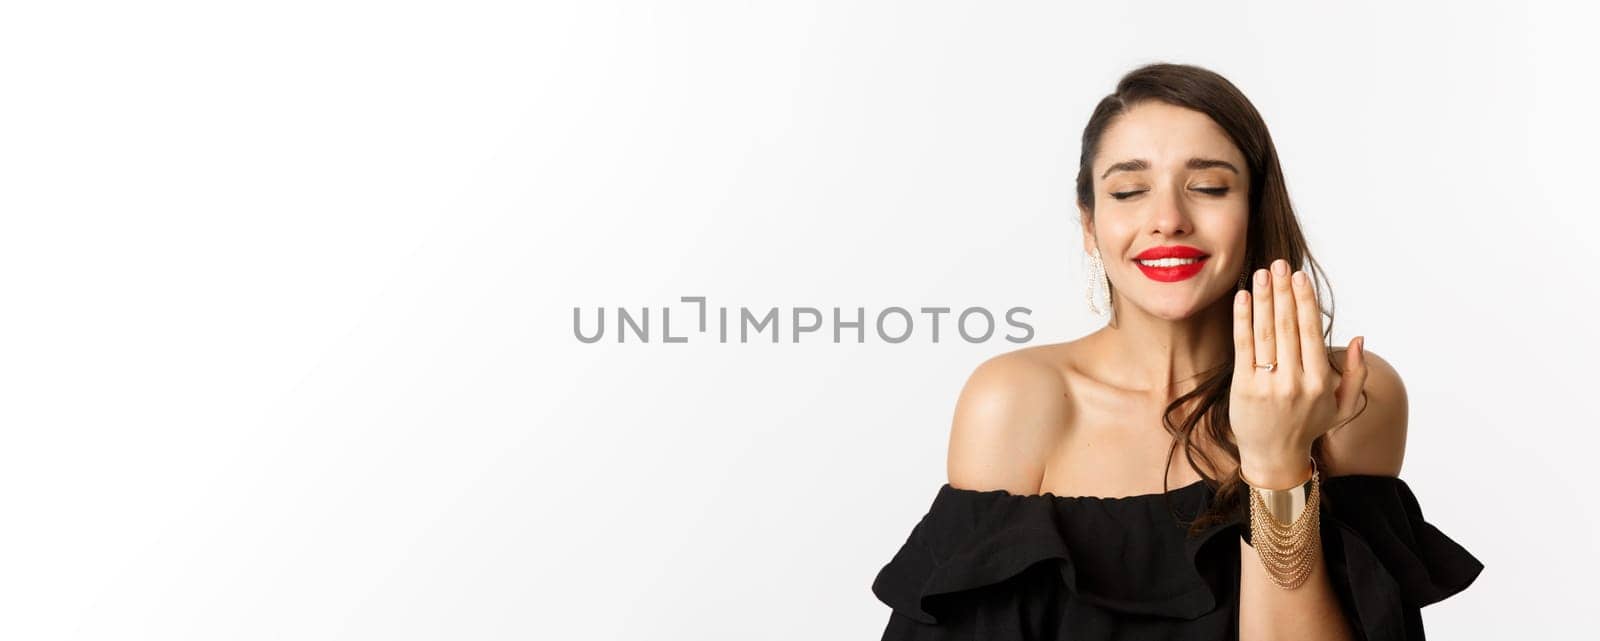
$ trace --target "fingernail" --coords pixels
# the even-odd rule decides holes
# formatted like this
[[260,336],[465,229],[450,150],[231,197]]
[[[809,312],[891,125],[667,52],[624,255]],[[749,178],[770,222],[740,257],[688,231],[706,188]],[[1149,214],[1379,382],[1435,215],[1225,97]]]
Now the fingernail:
[[1301,285],[1306,285],[1308,281],[1308,277],[1304,271],[1296,271],[1293,276],[1295,282]]
[[1357,339],[1356,349],[1358,356],[1364,359],[1364,351],[1365,337],[1363,336]]
[[1275,275],[1282,276],[1287,273],[1287,262],[1279,258],[1279,260],[1274,261],[1271,267]]
[[1267,283],[1267,279],[1266,270],[1258,270],[1255,275],[1254,281],[1257,286],[1265,286]]

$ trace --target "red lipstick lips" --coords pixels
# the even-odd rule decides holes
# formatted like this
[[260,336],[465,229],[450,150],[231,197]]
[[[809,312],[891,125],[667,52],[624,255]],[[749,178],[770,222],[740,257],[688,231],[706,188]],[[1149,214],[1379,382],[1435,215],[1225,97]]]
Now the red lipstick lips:
[[[1194,276],[1200,272],[1209,256],[1195,247],[1182,245],[1152,247],[1138,254],[1135,259],[1135,264],[1148,278],[1161,282],[1174,282],[1184,280]],[[1197,259],[1190,262],[1182,262],[1173,266],[1153,266],[1137,261],[1144,260],[1157,260],[1163,258],[1186,259]]]

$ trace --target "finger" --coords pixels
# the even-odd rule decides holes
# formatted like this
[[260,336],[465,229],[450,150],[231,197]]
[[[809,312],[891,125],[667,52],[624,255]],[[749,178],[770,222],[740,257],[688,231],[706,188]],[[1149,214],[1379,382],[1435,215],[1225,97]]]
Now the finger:
[[1276,353],[1272,320],[1273,316],[1272,293],[1266,269],[1258,269],[1254,277],[1252,300],[1252,327],[1255,362],[1251,365],[1265,365],[1275,362]]
[[1299,325],[1302,365],[1305,372],[1327,375],[1331,370],[1323,344],[1321,314],[1308,271],[1300,270],[1291,275],[1291,284],[1294,291]]
[[1345,352],[1345,370],[1342,374],[1336,392],[1338,400],[1338,413],[1341,423],[1353,414],[1358,406],[1360,392],[1367,377],[1367,369],[1364,348],[1364,336],[1352,340],[1349,347]]
[[1240,289],[1235,295],[1233,307],[1233,339],[1235,350],[1235,367],[1234,376],[1235,380],[1246,380],[1245,376],[1253,373],[1254,347],[1251,319],[1251,298],[1248,291]]
[[1274,311],[1274,331],[1276,335],[1276,353],[1280,369],[1290,372],[1302,372],[1298,323],[1294,296],[1290,283],[1288,262],[1282,258],[1272,262],[1272,279]]

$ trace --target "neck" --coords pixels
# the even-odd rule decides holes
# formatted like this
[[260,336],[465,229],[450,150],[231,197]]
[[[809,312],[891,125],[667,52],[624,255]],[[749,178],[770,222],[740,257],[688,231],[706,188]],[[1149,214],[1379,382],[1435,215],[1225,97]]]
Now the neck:
[[1232,332],[1232,296],[1224,296],[1221,300],[1186,318],[1168,319],[1155,316],[1132,305],[1116,304],[1116,327],[1106,326],[1091,335],[1098,344],[1100,374],[1109,383],[1125,389],[1147,393],[1169,401],[1194,387],[1200,375],[1224,363],[1233,349]]

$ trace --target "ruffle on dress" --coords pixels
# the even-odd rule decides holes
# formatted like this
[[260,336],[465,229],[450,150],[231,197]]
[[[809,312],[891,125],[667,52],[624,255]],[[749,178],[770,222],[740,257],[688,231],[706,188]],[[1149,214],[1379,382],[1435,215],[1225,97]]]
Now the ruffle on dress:
[[1323,480],[1322,534],[1325,557],[1334,589],[1345,603],[1353,604],[1360,628],[1369,641],[1399,641],[1421,637],[1420,608],[1461,592],[1476,580],[1484,566],[1477,558],[1425,519],[1415,494],[1403,480],[1393,477],[1366,475],[1335,476]]
[[[980,631],[988,639],[1126,638],[1129,630],[1149,631],[1149,638],[1218,638],[1236,628],[1239,551],[1235,536],[1248,536],[1248,506],[1190,538],[1186,527],[1210,502],[1213,492],[1202,480],[1166,493],[1112,498],[1012,494],[1004,490],[964,490],[944,484],[903,545],[875,577],[871,591],[893,611],[883,639],[938,639],[942,631]],[[1416,610],[1467,588],[1484,566],[1472,555],[1425,520],[1407,483],[1395,477],[1352,475],[1322,479],[1323,544],[1331,581],[1346,612],[1369,641],[1401,640],[1420,636],[1421,620]]]

